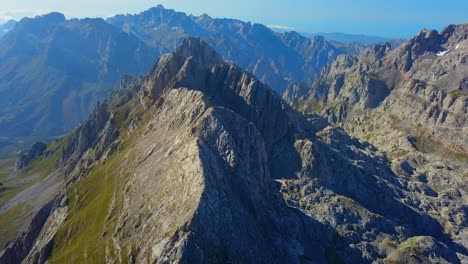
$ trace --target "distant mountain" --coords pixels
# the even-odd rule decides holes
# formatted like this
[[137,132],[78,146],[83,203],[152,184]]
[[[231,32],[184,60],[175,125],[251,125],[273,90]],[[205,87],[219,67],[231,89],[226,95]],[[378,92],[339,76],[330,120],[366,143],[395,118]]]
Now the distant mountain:
[[140,75],[148,71],[153,62],[160,54],[160,50],[155,46],[150,47],[133,35],[124,32],[108,24],[102,19],[79,19],[67,20],[61,13],[52,13],[44,16],[21,19],[13,29],[0,39],[0,137],[13,138],[39,136],[54,136],[62,134],[73,128],[86,118],[98,101],[104,99],[117,80],[124,74]]
[[82,121],[90,112],[98,101],[103,99],[116,81],[124,74],[141,75],[149,70],[152,62],[162,53],[173,51],[185,37],[192,36],[200,37],[216,49],[226,60],[231,61],[249,70],[280,93],[293,84],[297,83],[310,85],[323,68],[342,54],[357,55],[365,49],[365,45],[355,44],[331,43],[320,37],[308,38],[293,32],[280,34],[272,31],[264,25],[248,23],[232,19],[217,19],[204,15],[196,17],[159,6],[135,15],[118,15],[107,20],[97,19],[66,20],[62,14],[55,13],[30,19],[23,19],[0,40],[0,137],[4,145],[11,145],[7,148],[0,148],[0,156],[11,151],[13,145],[20,149],[29,146],[32,139],[46,140],[69,131]]
[[199,37],[208,43],[227,60],[232,61],[256,75],[261,80],[267,83],[279,93],[283,92],[291,82],[302,82],[311,83],[320,72],[323,66],[330,64],[339,54],[346,54],[357,55],[356,50],[345,47],[338,47],[319,37],[310,39],[293,32],[277,33],[262,24],[254,24],[233,19],[223,19],[213,18],[207,15],[197,16],[189,16],[184,13],[165,8],[161,5],[138,14],[132,15],[118,15],[108,19],[108,22],[125,31],[135,34],[150,45],[161,45],[169,51],[174,50],[185,37],[192,36]]
[[13,29],[17,22],[14,20],[10,20],[5,23],[1,25],[0,26],[0,38]]
[[[325,37],[328,41],[335,41],[345,43],[354,43],[352,42],[360,43],[366,45],[389,42],[393,44],[399,44],[403,43],[405,39],[396,39],[388,38],[377,36],[372,36],[360,34],[352,34],[337,32],[331,33],[319,32],[321,33],[309,34],[307,35],[314,36],[321,36]],[[396,47],[396,45],[391,46]]]

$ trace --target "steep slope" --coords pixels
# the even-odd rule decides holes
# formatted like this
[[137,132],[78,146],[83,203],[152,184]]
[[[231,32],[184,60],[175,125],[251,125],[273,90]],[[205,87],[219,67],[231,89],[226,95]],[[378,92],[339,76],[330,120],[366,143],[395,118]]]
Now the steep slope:
[[[224,19],[212,18],[207,15],[197,16],[189,16],[184,13],[165,8],[161,5],[135,15],[120,15],[107,19],[108,22],[127,32],[132,32],[148,43],[161,43],[169,51],[174,50],[186,36],[200,37],[208,43],[227,60],[233,61],[242,67],[256,75],[259,79],[267,83],[276,91],[281,93],[286,89],[290,82],[300,82],[311,83],[323,67],[333,61],[338,55],[356,51],[345,47],[335,47],[322,38],[307,39],[296,33],[279,34],[260,24],[254,24],[233,19]],[[291,35],[295,35],[292,42]]]
[[40,226],[33,222],[30,230],[8,247],[0,260],[11,264],[23,260],[27,263],[127,262],[258,263],[319,263],[334,262],[367,263],[387,257],[389,261],[428,261],[457,263],[468,251],[453,241],[438,222],[427,213],[428,200],[414,195],[409,178],[392,170],[387,159],[372,146],[349,137],[343,130],[334,128],[318,116],[304,116],[292,110],[275,92],[236,65],[227,63],[207,44],[199,39],[189,38],[174,53],[163,56],[143,80],[125,80],[117,96],[100,105],[86,122],[65,138],[56,169],[67,183],[57,198],[46,222]]
[[289,101],[294,101],[299,109],[311,112],[319,112],[333,122],[344,123],[355,115],[358,120],[364,111],[379,107],[401,119],[422,126],[443,144],[460,152],[468,152],[466,123],[467,107],[467,74],[468,70],[466,59],[468,51],[467,43],[468,26],[466,25],[450,26],[439,34],[435,31],[424,30],[417,36],[397,49],[391,51],[389,45],[376,45],[374,49],[362,54],[359,59],[348,56],[340,56],[320,77],[305,96],[299,97],[290,96]]
[[31,19],[27,18],[22,20],[6,35],[0,39],[0,136],[13,138],[38,136],[47,137],[60,135],[70,130],[86,118],[98,101],[106,97],[108,92],[119,78],[125,73],[137,75],[145,73],[159,54],[158,50],[150,47],[133,36],[118,30],[101,19],[66,20],[62,14],[52,13]]

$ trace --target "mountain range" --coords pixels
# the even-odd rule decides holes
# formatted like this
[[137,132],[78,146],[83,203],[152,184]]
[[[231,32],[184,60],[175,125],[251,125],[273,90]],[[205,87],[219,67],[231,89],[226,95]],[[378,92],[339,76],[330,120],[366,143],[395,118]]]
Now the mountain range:
[[[165,8],[161,5],[138,14],[132,15],[119,15],[106,19],[109,23],[127,32],[131,32],[150,45],[158,43],[170,51],[174,50],[186,36],[199,37],[209,44],[227,60],[232,61],[254,74],[261,80],[267,83],[278,93],[282,93],[288,86],[291,81],[298,82],[312,82],[319,73],[322,67],[330,63],[340,54],[347,54],[356,55],[366,47],[355,43],[345,45],[341,47],[333,45],[320,36],[307,38],[295,32],[276,33],[264,25],[232,19],[225,19],[213,18],[207,15],[195,16]],[[359,47],[357,53],[355,46]]]
[[311,83],[323,67],[331,62],[340,54],[356,55],[366,48],[361,44],[331,44],[322,37],[307,38],[293,32],[281,34],[273,32],[262,24],[253,24],[231,19],[215,19],[206,15],[198,17],[191,16],[159,6],[136,15],[118,15],[105,21],[101,19],[76,19],[66,20],[62,14],[54,13],[30,19],[26,18],[18,22],[0,41],[0,139],[3,145],[9,146],[4,152],[11,151],[11,145],[27,145],[18,142],[30,142],[35,139],[49,139],[68,132],[85,119],[99,101],[105,99],[120,77],[125,74],[137,76],[147,73],[155,59],[165,52],[172,52],[187,35],[200,37],[209,43],[226,59],[234,62],[249,70],[276,90],[280,94],[292,83]]
[[159,54],[157,49],[146,45],[136,37],[118,30],[101,19],[66,20],[62,14],[52,13],[32,19],[26,18],[19,21],[13,29],[0,39],[0,137],[13,138],[17,137],[38,136],[48,137],[61,135],[70,130],[87,117],[98,101],[106,97],[109,91],[124,74],[140,75],[146,72]]
[[397,47],[405,41],[404,39],[395,39],[382,37],[378,36],[374,36],[359,34],[351,34],[339,32],[335,32],[331,33],[319,32],[321,33],[309,34],[303,34],[310,37],[315,36],[321,36],[325,37],[328,41],[335,41],[343,43],[354,43],[352,42],[360,43],[366,45],[382,44],[387,42],[391,43],[393,47]]
[[[233,63],[228,63],[203,40],[188,37],[172,54],[162,56],[147,76],[139,79],[125,78],[112,97],[98,106],[88,120],[67,136],[44,147],[33,149],[18,169],[19,177],[26,179],[37,173],[43,179],[31,188],[47,189],[34,209],[38,212],[29,226],[27,219],[23,224],[24,233],[7,247],[0,260],[6,262],[47,263],[82,262],[137,262],[253,263],[260,262],[283,263],[319,263],[332,262],[369,263],[378,258],[385,262],[406,262],[417,259],[423,262],[456,263],[467,256],[467,250],[456,234],[463,236],[467,226],[455,219],[464,215],[463,207],[451,206],[455,222],[448,231],[444,218],[435,217],[432,210],[443,213],[445,207],[430,206],[431,199],[446,205],[447,200],[423,180],[415,182],[417,167],[409,162],[395,165],[375,146],[351,137],[342,129],[334,126],[318,115],[304,115],[294,110],[266,85]],[[33,197],[24,194],[3,206],[2,210],[14,210]],[[44,164],[53,164],[43,171]]]
[[[307,38],[295,32],[274,32],[264,26],[231,19],[215,19],[207,15],[193,16],[158,6],[136,15],[119,15],[106,19],[66,19],[58,13],[22,20],[0,40],[0,83],[2,128],[12,128],[6,139],[22,135],[60,136],[45,143],[37,142],[28,150],[20,152],[15,161],[0,159],[0,263],[468,263],[468,213],[467,209],[468,145],[468,24],[448,26],[440,32],[426,29],[394,48],[389,42],[370,46],[329,41],[322,37]],[[72,121],[68,114],[81,113]]]

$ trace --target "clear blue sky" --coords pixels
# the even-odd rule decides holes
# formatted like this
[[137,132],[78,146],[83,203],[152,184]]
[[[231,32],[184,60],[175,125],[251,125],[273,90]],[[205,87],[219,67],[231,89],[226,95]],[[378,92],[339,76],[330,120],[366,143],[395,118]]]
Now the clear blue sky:
[[300,32],[333,32],[358,33],[391,37],[410,37],[422,28],[431,28],[440,29],[446,25],[453,23],[468,23],[468,0],[288,0],[163,0],[4,0],[0,0],[0,21],[12,18],[18,19],[25,16],[32,16],[53,11],[63,12],[68,18],[77,17],[106,17],[120,13],[137,13],[161,3],[166,7],[196,15],[206,13],[214,17],[227,17],[293,29]]

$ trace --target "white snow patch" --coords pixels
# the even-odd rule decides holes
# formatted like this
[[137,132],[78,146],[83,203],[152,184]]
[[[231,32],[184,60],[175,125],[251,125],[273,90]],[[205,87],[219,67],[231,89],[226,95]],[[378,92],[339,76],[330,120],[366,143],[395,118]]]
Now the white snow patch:
[[436,54],[438,57],[442,57],[443,55],[449,51],[450,50],[445,50],[447,51],[441,51]]
[[455,48],[455,49],[459,49],[460,45],[461,44],[457,44]]
[[273,24],[266,26],[269,27],[270,29],[277,30],[288,31],[292,31],[297,30],[293,27],[288,26],[284,25]]

